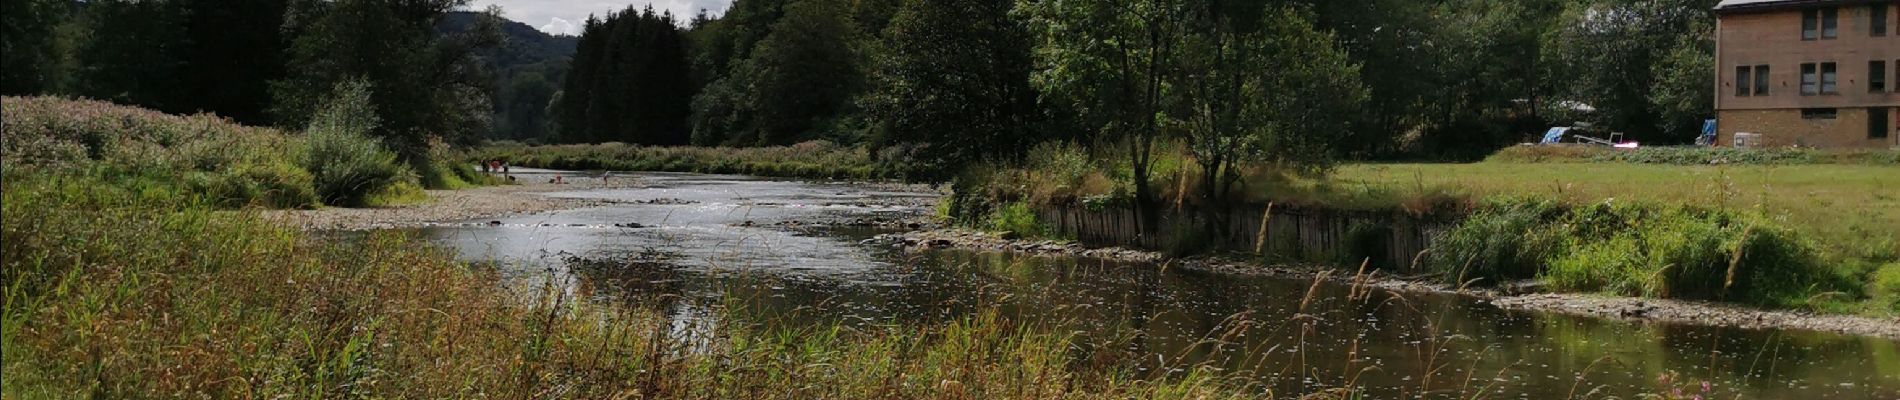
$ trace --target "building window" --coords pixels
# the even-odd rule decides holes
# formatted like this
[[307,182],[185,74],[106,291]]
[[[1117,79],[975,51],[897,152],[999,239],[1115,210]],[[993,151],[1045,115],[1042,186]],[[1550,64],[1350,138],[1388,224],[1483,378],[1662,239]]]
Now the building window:
[[1821,38],[1832,39],[1838,36],[1838,9],[1832,7],[1807,9],[1803,11],[1802,30],[1802,40],[1813,40]]
[[1754,95],[1759,96],[1765,96],[1769,94],[1770,82],[1770,67],[1767,65],[1756,65],[1754,71]]
[[1869,61],[1869,74],[1868,83],[1870,92],[1879,93],[1887,90],[1886,75],[1887,71],[1886,62],[1882,60]]
[[1816,64],[1812,63],[1806,63],[1800,65],[1800,91],[1801,95],[1808,96],[1819,94],[1819,85]]
[[1828,62],[1820,64],[1820,90],[1821,94],[1838,94],[1837,79],[1838,76],[1836,63]]
[[1803,40],[1813,40],[1818,39],[1818,33],[1819,9],[1807,9],[1803,11],[1801,38]]
[[1877,3],[1869,5],[1870,27],[1870,35],[1876,37],[1881,37],[1886,35],[1887,31],[1888,19],[1887,4],[1883,3]]
[[1751,86],[1753,81],[1751,75],[1752,68],[1748,66],[1737,66],[1734,84],[1736,88],[1736,96],[1748,96],[1752,93]]
[[1804,119],[1819,120],[1831,120],[1837,118],[1837,109],[1833,108],[1806,108],[1801,110],[1801,116]]
[[1868,108],[1869,127],[1868,136],[1871,139],[1882,139],[1887,138],[1890,130],[1890,109],[1886,108]]
[[1838,37],[1838,9],[1833,7],[1822,8],[1820,14],[1821,36],[1824,39],[1832,39]]

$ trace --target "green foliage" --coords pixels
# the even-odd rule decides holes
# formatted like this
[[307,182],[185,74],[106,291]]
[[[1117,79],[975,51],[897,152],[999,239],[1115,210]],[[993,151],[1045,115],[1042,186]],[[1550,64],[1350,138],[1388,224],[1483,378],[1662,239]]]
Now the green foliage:
[[[1544,61],[1564,69],[1561,75],[1575,76],[1567,94],[1598,109],[1595,119],[1609,129],[1628,133],[1630,139],[1648,143],[1686,143],[1696,135],[1694,131],[1663,130],[1676,127],[1686,121],[1664,123],[1665,118],[1697,121],[1708,116],[1684,115],[1712,108],[1713,96],[1697,96],[1691,86],[1710,87],[1712,71],[1674,70],[1670,68],[1702,65],[1701,55],[1678,52],[1696,51],[1680,48],[1711,49],[1713,0],[1626,1],[1618,0],[1575,1],[1565,12],[1561,28],[1553,36],[1553,48]],[[1663,108],[1651,99],[1653,93],[1660,97]]]
[[1715,117],[1714,108],[1715,88],[1709,83],[1715,80],[1714,41],[1706,35],[1713,35],[1713,29],[1699,26],[1701,22],[1697,21],[1690,34],[1679,39],[1677,44],[1652,65],[1651,75],[1655,77],[1649,97],[1650,105],[1656,112],[1663,137],[1671,142],[1680,142],[1680,138],[1697,136],[1704,121]]
[[1183,42],[1178,75],[1171,76],[1168,86],[1181,92],[1179,97],[1170,100],[1166,123],[1183,128],[1189,151],[1200,167],[1204,200],[1220,204],[1240,178],[1240,166],[1263,161],[1288,169],[1319,170],[1331,162],[1332,150],[1349,134],[1349,122],[1368,95],[1358,79],[1359,69],[1335,44],[1334,38],[1315,29],[1309,16],[1291,8],[1271,7],[1261,10],[1197,2]]
[[674,321],[661,311],[565,298],[557,288],[526,299],[499,289],[494,269],[469,267],[446,253],[401,234],[377,233],[356,240],[296,231],[246,213],[214,212],[178,193],[146,195],[148,180],[19,174],[9,169],[0,187],[0,277],[4,290],[0,394],[8,398],[224,398],[254,396],[272,398],[456,398],[472,393],[519,399],[556,392],[578,398],[610,398],[631,393],[678,399],[918,398],[923,399],[1165,398],[1242,399],[1254,394],[1245,376],[1200,370],[1185,378],[1136,376],[1134,362],[1115,351],[1123,342],[1074,338],[1063,321],[1014,321],[992,307],[945,322],[864,327],[795,325],[736,306],[718,307],[705,336],[689,340],[666,332]]
[[311,176],[298,168],[294,161],[299,155],[298,147],[289,136],[274,130],[245,127],[209,115],[171,116],[148,110],[99,102],[40,97],[25,98],[7,97],[0,100],[0,112],[4,112],[4,134],[0,134],[0,164],[10,171],[33,171],[58,174],[95,174],[144,177],[177,187],[167,189],[206,197],[216,204],[231,207],[250,205],[284,208],[302,208],[316,203],[310,187]]
[[1516,280],[1536,277],[1569,232],[1559,229],[1555,222],[1562,214],[1562,209],[1554,201],[1497,199],[1480,206],[1453,228],[1438,237],[1422,261],[1425,269],[1441,273],[1447,282],[1456,285],[1471,283],[1482,285],[1494,285]]
[[55,58],[54,30],[63,11],[62,0],[5,0],[0,6],[5,12],[0,14],[0,94],[8,95],[31,94],[47,88],[52,83],[50,77]]
[[1035,104],[1036,91],[1028,85],[1032,65],[1028,32],[1009,16],[1012,0],[985,0],[969,2],[906,1],[884,32],[885,51],[876,61],[875,89],[862,101],[874,126],[875,146],[900,146],[895,159],[915,172],[909,178],[938,181],[949,179],[970,164],[986,159],[1012,159],[1036,139],[1035,126],[1040,117]]
[[397,155],[383,146],[381,142],[367,135],[378,126],[379,120],[370,103],[372,92],[367,82],[356,81],[339,84],[333,101],[318,112],[306,131],[303,167],[310,172],[316,191],[325,204],[355,207],[364,205],[371,194],[382,192],[391,186],[412,179],[410,171],[398,161]]
[[308,208],[318,204],[319,198],[314,188],[313,178],[310,173],[296,166],[284,163],[246,164],[234,166],[224,171],[215,173],[193,173],[186,176],[186,186],[194,192],[203,193],[213,205],[225,208],[239,208],[254,205],[270,208]]
[[691,80],[685,38],[671,13],[656,13],[649,4],[643,11],[632,7],[606,15],[604,19],[589,19],[584,27],[556,112],[559,137],[562,141],[576,143],[624,142],[653,145],[684,145],[689,141],[689,104],[697,88]]
[[466,0],[436,0],[404,2],[373,0],[343,0],[330,2],[301,3],[292,9],[288,30],[299,33],[290,41],[288,69],[284,78],[272,81],[272,114],[284,125],[302,126],[317,118],[337,84],[357,80],[366,81],[376,88],[368,102],[382,122],[369,135],[379,138],[406,162],[416,163],[425,158],[436,140],[459,143],[489,132],[489,82],[470,54],[477,49],[491,47],[500,38],[492,23],[498,9],[490,9],[488,27],[454,35],[438,35],[434,24],[447,12],[466,4]]
[[995,231],[1011,233],[1020,237],[1036,238],[1047,237],[1053,233],[1051,228],[1041,222],[1031,205],[1021,202],[1007,203],[993,210],[985,223],[985,227]]
[[714,76],[693,103],[693,143],[702,145],[777,146],[824,138],[854,144],[859,134],[853,127],[859,111],[853,102],[865,88],[863,50],[867,35],[852,19],[852,6],[876,3],[833,0],[776,1],[737,1],[728,16],[706,26],[711,49],[701,57],[701,65],[711,64],[712,70],[701,73]]
[[1900,314],[1900,262],[1886,264],[1875,270],[1866,290],[1878,312],[1883,312],[1891,315]]
[[1463,283],[1493,284],[1536,277],[1562,291],[1600,291],[1619,295],[1722,300],[1765,305],[1802,305],[1815,293],[1832,290],[1860,291],[1823,266],[1822,256],[1801,235],[1760,219],[1727,212],[1684,206],[1662,206],[1647,204],[1603,204],[1581,207],[1563,207],[1547,200],[1496,200],[1486,203],[1437,240],[1425,259],[1426,267]]
[[795,145],[738,149],[723,148],[638,146],[619,143],[589,145],[553,145],[541,146],[497,145],[471,150],[463,157],[466,161],[501,160],[516,166],[576,170],[647,171],[688,172],[824,179],[887,179],[900,177],[901,170],[891,169],[873,162],[868,152],[861,148],[843,147],[826,142],[806,142]]

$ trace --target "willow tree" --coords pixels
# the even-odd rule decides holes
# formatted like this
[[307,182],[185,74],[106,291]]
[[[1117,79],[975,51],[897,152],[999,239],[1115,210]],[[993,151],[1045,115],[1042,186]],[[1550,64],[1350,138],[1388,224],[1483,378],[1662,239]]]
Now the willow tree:
[[1150,178],[1156,142],[1161,136],[1161,117],[1165,99],[1173,95],[1163,83],[1176,65],[1188,15],[1186,0],[1066,0],[1058,1],[1023,1],[1015,9],[1029,24],[1040,45],[1034,52],[1040,67],[1031,80],[1048,99],[1071,103],[1087,128],[1094,130],[1099,141],[1120,141],[1127,148],[1140,231],[1151,231],[1156,217]]

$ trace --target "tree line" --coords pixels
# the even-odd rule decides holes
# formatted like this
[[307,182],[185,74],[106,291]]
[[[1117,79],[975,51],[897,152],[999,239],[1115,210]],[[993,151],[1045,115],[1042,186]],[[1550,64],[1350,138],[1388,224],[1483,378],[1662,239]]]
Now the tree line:
[[[698,15],[688,20],[632,8],[588,21],[571,71],[554,108],[552,141],[746,146],[781,145],[812,140],[870,144],[884,153],[961,160],[1002,156],[1035,140],[1162,136],[1225,143],[1241,132],[1273,130],[1299,132],[1268,140],[1193,149],[1206,163],[1223,164],[1267,147],[1324,145],[1330,152],[1282,151],[1280,157],[1326,154],[1364,158],[1476,158],[1553,125],[1587,120],[1647,142],[1687,142],[1711,111],[1712,0],[1378,0],[1318,1],[1146,0],[1129,2],[1028,0],[736,0],[723,16]],[[1129,150],[1142,153],[1143,139]]]
[[758,146],[817,140],[872,146],[882,157],[938,172],[977,159],[1008,158],[1037,140],[1112,142],[1128,153],[1145,154],[1154,140],[1183,141],[1208,169],[1263,158],[1475,158],[1555,124],[1589,121],[1646,142],[1686,142],[1711,109],[1712,0],[1253,0],[1060,1],[1048,0],[736,0],[723,15],[677,16],[634,7],[588,19],[570,65],[546,62],[499,80],[474,56],[498,42],[492,27],[444,32],[433,26],[466,0],[263,0],[234,3],[206,0],[2,0],[5,4],[0,92],[74,94],[174,112],[213,112],[250,124],[300,126],[338,83],[359,79],[370,84],[381,135],[406,156],[420,153],[431,140],[472,141],[495,129],[510,138],[547,141]]
[[493,27],[499,10],[490,10],[480,28],[452,34],[439,34],[434,26],[442,16],[467,5],[467,0],[119,0],[4,0],[3,70],[0,91],[8,95],[51,94],[81,96],[156,109],[170,113],[214,113],[250,125],[302,127],[344,87],[354,85],[366,91],[373,117],[380,121],[372,133],[411,163],[425,162],[433,142],[470,141],[489,130],[492,81],[473,55],[477,50],[494,47],[499,37]]

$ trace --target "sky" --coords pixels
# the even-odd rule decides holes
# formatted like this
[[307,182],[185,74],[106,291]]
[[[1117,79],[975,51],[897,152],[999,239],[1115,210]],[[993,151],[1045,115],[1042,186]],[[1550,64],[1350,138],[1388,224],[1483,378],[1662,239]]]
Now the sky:
[[713,15],[721,15],[729,5],[732,0],[472,0],[470,10],[482,10],[491,5],[502,5],[506,18],[534,26],[545,32],[556,34],[576,35],[589,14],[600,15],[626,8],[630,5],[644,6],[651,4],[656,11],[672,11],[675,16],[683,21],[690,18],[703,8]]

